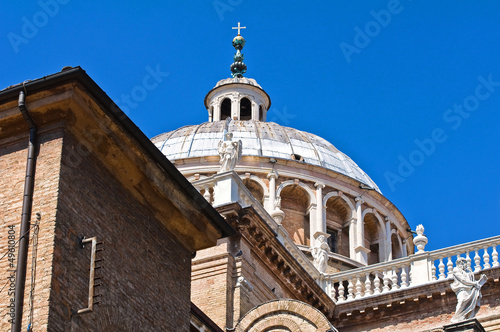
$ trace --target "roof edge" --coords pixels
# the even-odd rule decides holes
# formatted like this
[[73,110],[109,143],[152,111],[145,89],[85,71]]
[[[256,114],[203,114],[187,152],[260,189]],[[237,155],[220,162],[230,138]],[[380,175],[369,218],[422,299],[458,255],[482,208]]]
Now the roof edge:
[[[120,125],[134,139],[135,139],[144,150],[172,179],[180,188],[184,195],[192,201],[193,198],[204,199],[198,191],[190,183],[136,125],[80,66],[64,69],[60,72],[37,79],[10,86],[0,91],[0,103],[17,99],[20,91],[25,91],[31,94],[56,86],[76,81],[83,85],[89,92],[103,107],[103,111]],[[216,210],[209,204],[201,206],[197,204],[192,204],[198,209],[220,230],[222,238],[235,234],[234,230]]]

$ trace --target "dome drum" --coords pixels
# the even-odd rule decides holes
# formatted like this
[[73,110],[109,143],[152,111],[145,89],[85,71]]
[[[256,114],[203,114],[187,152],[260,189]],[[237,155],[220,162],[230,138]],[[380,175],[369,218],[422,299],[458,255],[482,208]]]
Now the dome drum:
[[237,120],[246,120],[265,121],[271,102],[269,97],[261,87],[257,84],[255,80],[247,78],[232,78],[220,81],[205,97],[205,105],[209,114],[209,122],[216,121],[225,120],[229,118]]

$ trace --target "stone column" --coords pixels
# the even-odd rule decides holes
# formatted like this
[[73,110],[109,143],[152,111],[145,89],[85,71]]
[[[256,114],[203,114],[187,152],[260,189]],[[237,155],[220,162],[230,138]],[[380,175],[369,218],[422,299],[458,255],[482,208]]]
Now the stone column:
[[220,121],[221,119],[221,103],[219,102],[215,103],[214,104],[214,108],[213,121]]
[[407,249],[407,243],[406,239],[403,239],[402,242],[402,255],[403,257],[407,257],[408,256]]
[[386,261],[390,261],[393,259],[392,254],[392,245],[391,232],[390,221],[388,217],[385,217],[385,226],[386,240],[386,244],[385,248],[386,252],[385,259],[386,257]]
[[314,235],[315,233],[317,213],[320,213],[317,209],[317,204],[311,204],[307,212],[309,215],[309,227],[310,235],[309,233],[310,239],[310,247],[312,248],[313,245],[315,240]]
[[233,96],[231,100],[231,118],[239,120],[240,118],[240,101],[238,97],[239,96]]
[[352,218],[349,222],[349,254],[351,259],[356,260],[356,253],[355,249],[357,245],[356,239],[357,225],[357,220],[356,218]]
[[259,120],[258,115],[258,106],[256,102],[252,100],[251,103],[251,119],[257,121]]
[[270,214],[275,210],[276,190],[276,179],[278,178],[278,174],[276,171],[272,170],[271,171],[267,176],[269,180],[269,196],[266,208],[267,208],[267,210]]
[[320,182],[316,182],[314,186],[316,187],[316,196],[317,206],[316,221],[315,230],[311,229],[311,233],[314,234],[318,232],[326,233],[326,208],[323,203],[323,199],[322,190],[325,186],[325,184]]
[[362,197],[356,197],[355,200],[356,204],[356,208],[357,230],[356,235],[357,241],[355,250],[356,252],[356,260],[363,264],[367,264],[367,255],[370,251],[369,249],[364,247],[364,222],[362,212],[362,205],[364,202]]

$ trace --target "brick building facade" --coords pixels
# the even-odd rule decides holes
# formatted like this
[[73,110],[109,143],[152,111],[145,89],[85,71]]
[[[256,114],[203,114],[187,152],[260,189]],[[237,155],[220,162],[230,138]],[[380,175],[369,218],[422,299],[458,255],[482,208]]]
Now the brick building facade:
[[[9,88],[0,92],[0,160],[1,224],[0,246],[3,254],[9,247],[9,230],[13,229],[16,240],[20,236],[19,223],[22,206],[28,136],[28,127],[19,110],[17,98],[21,90],[26,96],[26,106],[37,125],[37,154],[26,284],[23,309],[22,330],[29,328],[35,331],[188,331],[190,316],[190,259],[194,251],[214,245],[218,239],[232,233],[232,229],[209,204],[199,204],[205,200],[128,119],[81,69],[73,68],[45,78]],[[0,302],[0,330],[11,328],[10,302],[13,297],[10,283],[2,283]],[[82,246],[82,238],[97,238],[95,264],[95,288],[89,299],[91,244]],[[7,280],[16,264],[18,252],[17,247],[0,261],[1,281]],[[84,314],[77,313],[90,305],[88,301],[96,302],[91,312]],[[35,214],[39,214],[39,224],[35,226]]]

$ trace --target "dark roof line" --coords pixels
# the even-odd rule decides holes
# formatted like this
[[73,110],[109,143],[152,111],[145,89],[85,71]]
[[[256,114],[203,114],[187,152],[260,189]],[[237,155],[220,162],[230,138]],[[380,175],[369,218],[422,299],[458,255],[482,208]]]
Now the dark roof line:
[[[140,129],[135,124],[94,81],[90,77],[80,66],[75,67],[66,67],[60,72],[37,79],[10,86],[0,91],[0,104],[12,100],[17,100],[20,91],[25,90],[30,94],[74,81],[81,83],[97,101],[103,105],[103,110],[118,123],[122,125],[123,129],[130,134],[157,163],[180,187],[183,191],[185,195],[191,199],[200,196],[194,201],[202,201],[203,197],[179,171],[175,167],[158,149]],[[197,205],[201,210],[221,231],[223,238],[234,234],[234,230],[210,204],[205,204],[202,206]]]

